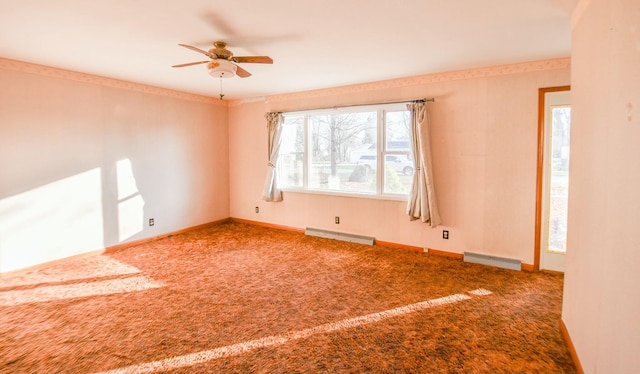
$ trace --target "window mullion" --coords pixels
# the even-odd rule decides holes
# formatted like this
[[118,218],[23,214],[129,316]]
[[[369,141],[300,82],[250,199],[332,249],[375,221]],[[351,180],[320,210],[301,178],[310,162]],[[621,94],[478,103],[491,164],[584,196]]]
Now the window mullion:
[[384,121],[385,111],[380,109],[377,112],[377,126],[378,134],[377,151],[376,149],[378,155],[377,160],[377,185],[376,187],[377,195],[382,195],[384,191],[385,162],[384,164],[385,151],[384,146],[386,143],[385,119]]
[[306,151],[304,151],[303,160],[304,164],[303,169],[303,187],[305,190],[308,189],[309,183],[309,178],[310,160],[309,153],[310,155],[310,150],[309,133],[310,135],[309,126],[310,126],[309,115],[305,115],[304,118],[304,126],[303,124],[304,132],[303,139],[304,145],[303,149]]

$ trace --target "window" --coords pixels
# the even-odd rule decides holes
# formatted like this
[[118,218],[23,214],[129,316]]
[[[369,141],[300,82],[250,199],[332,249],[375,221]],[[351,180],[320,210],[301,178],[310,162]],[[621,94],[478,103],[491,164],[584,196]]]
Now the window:
[[410,113],[404,104],[380,105],[285,113],[277,170],[279,187],[285,189],[320,191],[337,193],[397,196],[407,196],[412,184],[414,168],[409,138],[410,130]]
[[549,188],[549,229],[547,242],[549,251],[562,252],[566,252],[568,209],[569,162],[571,106],[558,106],[552,108],[551,117],[552,117],[550,138],[551,144]]

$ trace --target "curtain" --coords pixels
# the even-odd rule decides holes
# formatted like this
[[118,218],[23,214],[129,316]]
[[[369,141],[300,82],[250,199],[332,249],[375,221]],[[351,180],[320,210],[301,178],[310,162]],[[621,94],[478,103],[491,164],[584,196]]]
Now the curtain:
[[426,102],[415,102],[407,105],[411,113],[411,121],[410,142],[414,157],[414,171],[413,182],[407,206],[407,213],[410,217],[410,220],[416,220],[420,219],[423,223],[428,223],[431,227],[435,227],[442,223],[437,207],[435,190],[433,181],[431,157],[429,127],[430,125],[428,107]]
[[282,201],[282,191],[277,186],[276,167],[281,141],[282,124],[284,121],[284,117],[282,113],[274,112],[270,112],[265,114],[267,120],[268,134],[268,169],[262,198],[269,202],[277,202]]

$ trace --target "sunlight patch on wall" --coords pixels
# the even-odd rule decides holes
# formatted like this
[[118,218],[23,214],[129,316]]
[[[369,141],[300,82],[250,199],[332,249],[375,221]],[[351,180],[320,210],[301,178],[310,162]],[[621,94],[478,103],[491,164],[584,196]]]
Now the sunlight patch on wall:
[[31,190],[0,200],[0,273],[24,268],[38,264],[99,249],[104,245],[101,176],[101,168],[97,168],[35,188]]
[[118,211],[119,239],[121,242],[129,238],[142,231],[144,227],[144,208],[145,202],[138,189],[131,162],[129,159],[118,160],[116,167],[117,175]]

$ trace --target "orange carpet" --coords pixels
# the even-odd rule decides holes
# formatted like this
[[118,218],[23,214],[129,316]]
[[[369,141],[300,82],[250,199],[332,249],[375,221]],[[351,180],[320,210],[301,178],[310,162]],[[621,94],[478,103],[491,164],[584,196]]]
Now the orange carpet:
[[307,236],[297,233],[237,223],[228,223],[166,238],[109,254],[70,261],[27,274],[0,279],[0,373],[67,373],[127,372],[172,373],[209,372],[232,373],[299,373],[303,372],[362,373],[432,373],[575,373],[575,368],[559,330],[563,275],[512,271],[463,262],[452,259],[379,246],[368,246]]

